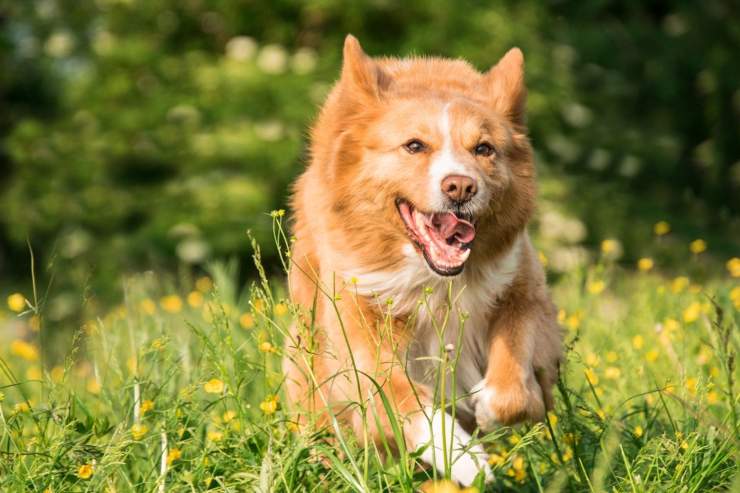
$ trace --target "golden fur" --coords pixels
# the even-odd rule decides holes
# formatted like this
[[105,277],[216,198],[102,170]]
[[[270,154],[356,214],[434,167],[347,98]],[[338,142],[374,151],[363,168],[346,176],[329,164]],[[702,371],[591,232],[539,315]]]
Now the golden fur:
[[[381,385],[404,424],[405,439],[411,448],[421,447],[420,434],[433,403],[433,383],[414,373],[409,355],[428,356],[423,348],[439,349],[432,321],[449,308],[445,296],[430,296],[424,315],[414,311],[428,286],[445,293],[449,286],[458,293],[468,318],[463,327],[453,306],[450,334],[466,333],[458,359],[473,368],[456,384],[466,394],[458,419],[468,431],[527,420],[541,420],[552,403],[552,386],[556,379],[561,352],[561,335],[546,287],[544,273],[525,231],[536,204],[535,166],[524,120],[525,92],[522,51],[513,48],[488,72],[480,73],[464,61],[438,58],[372,59],[364,54],[355,38],[347,36],[341,77],[326,101],[311,134],[310,164],[295,184],[293,203],[295,241],[289,278],[291,299],[303,309],[302,321],[293,327],[285,358],[287,397],[299,413],[331,410],[361,438],[363,426],[368,426],[371,441],[392,436],[389,422],[370,376]],[[439,168],[444,145],[447,160],[479,177],[479,198],[487,201],[475,210],[475,239],[462,273],[449,277],[437,275],[422,262],[419,247],[414,245],[396,205],[400,196],[422,211],[438,210],[430,170]],[[484,140],[496,149],[493,157],[476,155],[468,151]],[[403,146],[412,137],[425,143],[424,152],[410,153]],[[372,408],[365,425],[354,402],[366,402]],[[454,479],[469,484],[466,471]],[[474,386],[470,374],[483,377]]]

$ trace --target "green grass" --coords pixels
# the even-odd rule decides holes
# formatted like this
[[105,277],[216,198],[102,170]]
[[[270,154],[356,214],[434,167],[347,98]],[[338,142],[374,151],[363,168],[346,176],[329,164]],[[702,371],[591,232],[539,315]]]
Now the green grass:
[[[208,278],[168,285],[150,273],[126,280],[123,304],[86,323],[76,335],[64,363],[48,364],[38,348],[46,331],[42,298],[30,293],[25,307],[18,306],[18,296],[7,304],[22,313],[3,312],[0,328],[0,491],[250,491],[416,491],[436,473],[418,464],[415,453],[387,454],[385,444],[362,448],[353,434],[340,429],[337,437],[327,429],[298,428],[282,397],[281,344],[295,311],[286,298],[282,277],[260,279],[244,289],[236,285],[234,268],[215,264]],[[726,273],[697,283],[654,272],[634,272],[598,255],[584,266],[553,277],[553,291],[566,330],[567,358],[556,394],[557,407],[546,424],[526,425],[480,437],[491,453],[496,479],[489,491],[618,491],[693,492],[738,490],[738,395],[735,357],[739,343],[740,289]],[[687,269],[700,258],[687,258]]]

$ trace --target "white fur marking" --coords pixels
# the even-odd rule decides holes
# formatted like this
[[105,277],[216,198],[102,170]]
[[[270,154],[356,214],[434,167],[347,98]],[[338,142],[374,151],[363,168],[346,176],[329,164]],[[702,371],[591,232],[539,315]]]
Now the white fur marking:
[[476,180],[478,187],[478,192],[468,205],[469,210],[477,212],[484,210],[490,201],[490,197],[484,181],[478,170],[469,167],[459,161],[454,155],[454,149],[449,116],[449,109],[450,103],[446,103],[442,111],[438,126],[443,138],[443,145],[437,156],[432,160],[429,172],[429,193],[430,201],[433,210],[445,210],[447,206],[447,200],[441,190],[441,183],[444,178],[452,174],[469,176]]
[[[425,411],[427,418],[420,428],[416,440],[416,449],[427,447],[421,455],[421,459],[443,473],[445,472],[445,449],[451,473],[451,478],[464,486],[469,486],[480,472],[484,472],[486,482],[492,481],[493,477],[488,461],[488,456],[480,444],[470,444],[472,437],[448,414],[440,410],[433,410],[428,407]],[[443,435],[443,422],[445,432]]]

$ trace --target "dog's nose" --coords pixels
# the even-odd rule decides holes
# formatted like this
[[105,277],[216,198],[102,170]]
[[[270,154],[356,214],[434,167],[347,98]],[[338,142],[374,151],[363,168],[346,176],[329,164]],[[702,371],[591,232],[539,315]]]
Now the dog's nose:
[[469,201],[477,192],[477,185],[475,180],[469,176],[459,175],[449,175],[441,181],[441,191],[452,200],[459,203]]

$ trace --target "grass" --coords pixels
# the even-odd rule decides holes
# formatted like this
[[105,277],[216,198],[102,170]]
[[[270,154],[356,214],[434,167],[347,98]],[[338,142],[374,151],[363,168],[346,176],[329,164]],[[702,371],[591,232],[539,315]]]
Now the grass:
[[[208,277],[169,285],[150,273],[126,280],[122,304],[83,324],[65,360],[57,365],[45,361],[39,344],[46,331],[43,300],[36,295],[11,295],[0,325],[0,475],[0,491],[288,491],[435,491],[457,490],[440,481],[437,473],[419,465],[415,453],[387,454],[399,442],[362,447],[350,432],[297,425],[295,418],[283,405],[281,360],[283,339],[296,311],[285,297],[283,278],[261,278],[242,290],[237,284],[234,266],[214,264]],[[490,451],[496,479],[488,491],[619,491],[692,492],[740,490],[737,472],[739,431],[736,356],[739,343],[740,286],[725,274],[695,282],[677,272],[669,276],[643,261],[641,271],[626,269],[610,259],[609,248],[585,265],[553,277],[553,291],[566,332],[567,358],[556,394],[557,406],[545,423],[506,428],[480,438]],[[686,271],[694,272],[703,252],[686,259]]]

